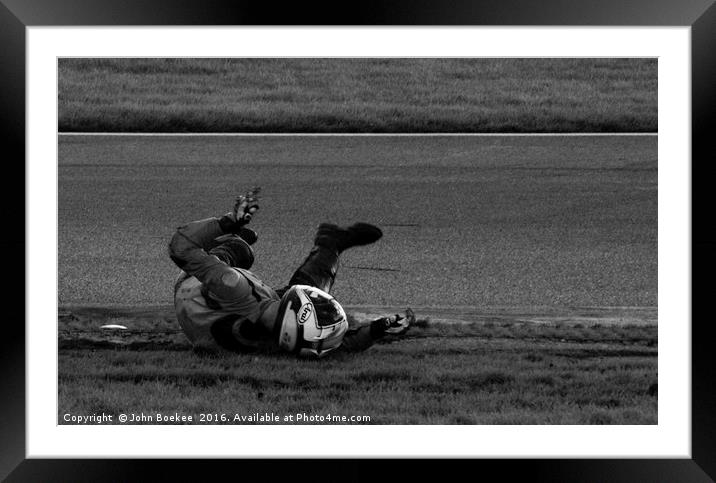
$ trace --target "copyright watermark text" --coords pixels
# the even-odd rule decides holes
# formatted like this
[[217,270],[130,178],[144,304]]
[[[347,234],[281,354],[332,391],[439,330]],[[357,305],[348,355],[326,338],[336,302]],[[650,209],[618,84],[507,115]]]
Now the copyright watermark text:
[[127,412],[129,413],[111,414],[106,413],[85,415],[66,413],[60,416],[60,424],[328,424],[367,423],[371,422],[371,417],[366,415],[343,415],[332,413],[308,413],[304,412],[285,414],[278,414],[273,412],[237,413],[206,413],[186,414],[177,412],[169,413]]

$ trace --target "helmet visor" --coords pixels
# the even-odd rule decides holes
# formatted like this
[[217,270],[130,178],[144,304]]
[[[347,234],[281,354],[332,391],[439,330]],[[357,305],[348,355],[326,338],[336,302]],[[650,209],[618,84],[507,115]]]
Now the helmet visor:
[[313,291],[308,291],[309,299],[315,311],[315,318],[316,326],[320,328],[330,327],[341,322],[346,319],[345,312],[335,299],[331,298],[326,298],[323,294]]

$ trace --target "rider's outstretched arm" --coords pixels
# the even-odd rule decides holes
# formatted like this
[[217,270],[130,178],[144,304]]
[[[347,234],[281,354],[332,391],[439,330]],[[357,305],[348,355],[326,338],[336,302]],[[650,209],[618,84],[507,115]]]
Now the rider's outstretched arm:
[[207,252],[215,239],[225,233],[219,218],[208,218],[202,220],[194,221],[178,227],[169,244],[169,256],[177,266],[191,276],[196,276],[200,281],[204,282],[215,267],[228,267],[225,263]]
[[257,202],[254,198],[237,203],[234,211],[220,218],[209,218],[191,222],[179,227],[173,236],[169,244],[169,255],[176,265],[189,275],[194,276],[205,285],[217,297],[224,300],[232,300],[243,295],[244,291],[251,291],[248,283],[240,274],[214,255],[210,255],[207,251],[216,238],[226,233],[233,233],[249,222],[236,214],[253,214],[258,208]]
[[338,350],[348,352],[357,352],[365,350],[372,346],[376,341],[382,338],[387,334],[393,334],[397,335],[404,334],[415,320],[414,312],[410,309],[406,309],[405,315],[398,314],[382,317],[356,327],[350,328],[343,338],[341,345]]

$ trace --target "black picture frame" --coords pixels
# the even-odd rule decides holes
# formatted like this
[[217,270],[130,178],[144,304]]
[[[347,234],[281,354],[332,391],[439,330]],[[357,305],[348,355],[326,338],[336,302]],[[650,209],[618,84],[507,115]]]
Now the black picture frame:
[[[527,0],[454,1],[441,3],[436,0],[365,1],[358,4],[343,4],[339,10],[333,2],[297,2],[284,6],[271,3],[236,0],[0,0],[0,69],[3,141],[5,149],[5,174],[15,188],[3,190],[4,201],[0,206],[1,219],[7,228],[0,244],[6,260],[5,319],[0,344],[0,379],[3,383],[0,417],[0,477],[12,481],[124,481],[147,480],[152,472],[166,480],[189,481],[199,473],[205,478],[217,471],[265,474],[273,479],[283,471],[296,475],[298,462],[282,465],[266,461],[156,460],[42,460],[25,458],[25,347],[24,312],[26,258],[11,254],[25,253],[25,214],[17,208],[25,199],[25,29],[30,26],[195,25],[446,25],[691,26],[692,47],[692,355],[692,459],[595,460],[491,460],[451,461],[448,469],[443,462],[410,462],[411,472],[418,472],[424,477],[443,477],[465,471],[472,475],[498,471],[503,479],[523,474],[535,480],[566,481],[711,481],[716,478],[716,386],[711,351],[712,332],[706,305],[713,284],[707,281],[716,266],[716,228],[713,223],[703,223],[710,212],[707,169],[713,156],[713,120],[716,109],[716,7],[711,0],[584,0],[531,2]],[[319,471],[309,470],[307,474],[335,474],[343,479],[362,480],[384,471],[385,461],[329,460]]]

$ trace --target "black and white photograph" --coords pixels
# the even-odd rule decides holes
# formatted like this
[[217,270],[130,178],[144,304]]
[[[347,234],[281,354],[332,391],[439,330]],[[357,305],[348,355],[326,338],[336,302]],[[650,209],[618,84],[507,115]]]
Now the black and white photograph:
[[332,475],[359,481],[409,469],[428,479],[459,473],[551,481],[713,481],[715,384],[707,303],[714,247],[706,185],[712,143],[715,0],[598,2],[370,2],[339,10],[311,4],[275,5],[228,1],[0,0],[0,68],[6,185],[3,207],[7,313],[2,344],[3,395],[0,416],[0,481],[132,481],[153,479],[191,481],[226,473],[250,479]]
[[57,62],[57,263],[58,425],[659,425],[658,216],[658,57],[58,57]]

